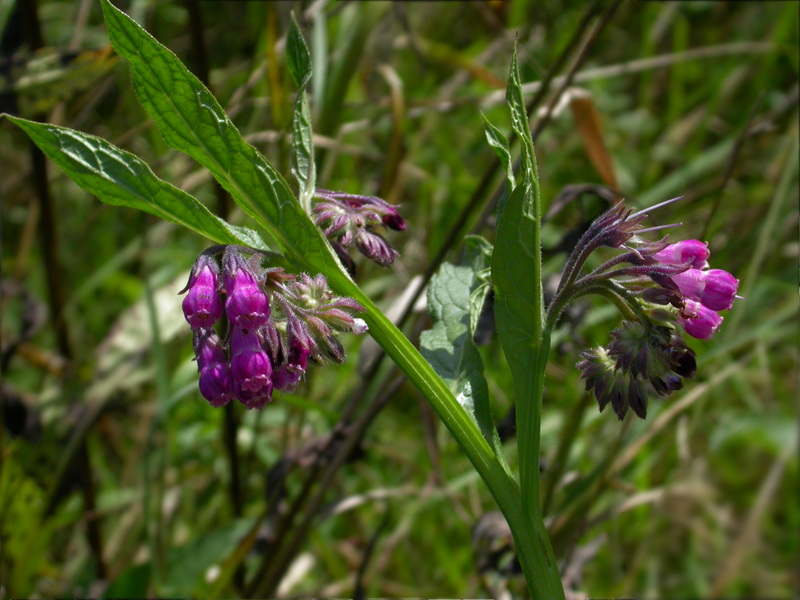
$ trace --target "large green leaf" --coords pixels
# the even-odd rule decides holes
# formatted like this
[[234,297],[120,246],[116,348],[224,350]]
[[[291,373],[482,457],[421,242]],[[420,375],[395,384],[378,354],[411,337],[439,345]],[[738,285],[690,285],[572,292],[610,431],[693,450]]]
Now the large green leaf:
[[84,189],[108,204],[133,208],[147,212],[166,220],[186,227],[218,243],[233,243],[266,249],[265,244],[254,231],[230,225],[212,213],[194,197],[158,178],[140,158],[115,146],[103,139],[67,128],[6,116],[26,132],[34,143],[75,182]]
[[543,332],[544,312],[541,275],[540,225],[537,219],[541,213],[538,192],[539,184],[532,139],[522,92],[515,47],[506,94],[511,114],[512,127],[521,143],[521,179],[507,200],[498,221],[497,235],[492,262],[492,274],[495,291],[495,313],[499,336],[514,377],[518,400],[527,397],[531,391],[528,387],[532,376],[532,363],[539,351]]
[[293,116],[292,172],[299,184],[299,199],[304,209],[310,213],[311,201],[313,197],[316,180],[316,170],[314,158],[313,136],[308,98],[306,89],[312,74],[311,58],[309,50],[293,15],[287,39],[287,54],[290,70],[298,90]]
[[473,332],[470,326],[471,311],[482,308],[471,304],[472,295],[483,283],[472,266],[456,266],[446,262],[432,279],[428,289],[428,305],[433,321],[433,328],[421,334],[420,351],[448,386],[460,404],[478,426],[482,434],[505,467],[501,444],[491,414],[488,386],[483,374],[483,363],[478,350],[473,341]]
[[[511,114],[512,127],[521,143],[521,179],[508,197],[498,218],[497,235],[492,260],[492,275],[495,292],[495,318],[499,337],[514,380],[517,415],[517,427],[523,509],[528,514],[540,514],[538,479],[540,424],[544,375],[549,339],[543,329],[545,323],[541,277],[540,216],[539,187],[532,139],[522,92],[515,48],[507,89],[507,99]],[[550,583],[557,581],[556,575],[545,578]],[[533,520],[539,526],[539,517]]]
[[129,62],[132,80],[140,101],[151,116],[168,144],[192,157],[208,169],[245,212],[270,232],[288,258],[300,268],[325,272],[339,282],[347,278],[325,238],[305,213],[283,178],[257,150],[245,141],[212,94],[181,62],[172,52],[163,46],[126,15],[117,9],[107,0],[103,0],[102,5],[109,36],[116,51]]

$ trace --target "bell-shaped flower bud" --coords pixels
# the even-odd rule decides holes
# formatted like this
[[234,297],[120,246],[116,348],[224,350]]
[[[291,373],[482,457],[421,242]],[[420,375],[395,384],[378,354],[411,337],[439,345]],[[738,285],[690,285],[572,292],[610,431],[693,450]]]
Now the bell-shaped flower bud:
[[715,311],[730,309],[733,304],[738,287],[738,280],[726,271],[718,269],[703,271],[696,269],[691,269],[672,276],[672,280],[677,284],[681,292],[686,298],[699,302],[705,307]]
[[202,254],[197,260],[193,268],[187,285],[181,293],[189,290],[182,303],[182,309],[187,321],[193,329],[211,328],[222,315],[223,309],[222,301],[218,292],[219,282],[219,268],[213,259]]
[[266,324],[270,316],[270,309],[269,300],[266,294],[261,288],[255,275],[250,267],[242,257],[237,252],[231,252],[226,255],[225,262],[225,287],[228,297],[225,304],[225,310],[229,320],[234,326],[248,330],[255,330]]
[[237,398],[250,408],[258,407],[268,402],[271,397],[272,389],[272,366],[269,356],[262,347],[258,334],[252,331],[234,327],[231,333],[230,347],[231,351],[231,371],[233,378],[233,389]]
[[652,258],[662,263],[678,265],[688,263],[693,269],[704,269],[708,268],[708,264],[707,260],[710,255],[707,245],[699,240],[684,240],[668,245],[662,250],[653,254]]
[[214,407],[220,407],[226,405],[233,396],[233,390],[231,374],[225,355],[223,343],[215,332],[206,330],[197,330],[194,337],[194,346],[199,369],[199,388],[202,396]]
[[717,312],[708,308],[699,302],[687,299],[679,321],[686,332],[693,337],[700,339],[708,339],[712,337],[723,321],[723,317]]

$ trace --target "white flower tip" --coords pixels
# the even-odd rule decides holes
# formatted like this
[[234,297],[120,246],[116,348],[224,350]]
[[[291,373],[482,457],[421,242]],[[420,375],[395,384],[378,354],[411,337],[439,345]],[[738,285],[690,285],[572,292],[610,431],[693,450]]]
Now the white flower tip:
[[363,334],[367,332],[369,328],[367,324],[363,319],[359,318],[355,318],[351,325],[351,329],[355,334],[359,335]]

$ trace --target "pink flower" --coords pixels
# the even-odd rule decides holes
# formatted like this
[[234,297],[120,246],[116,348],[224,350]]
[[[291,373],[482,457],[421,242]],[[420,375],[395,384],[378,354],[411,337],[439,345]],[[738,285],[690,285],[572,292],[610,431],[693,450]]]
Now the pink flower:
[[692,268],[699,269],[705,269],[709,266],[707,260],[710,255],[707,245],[699,240],[691,240],[683,240],[667,246],[662,250],[653,254],[652,258],[662,263],[673,264],[677,265],[689,263]]
[[723,317],[716,311],[708,308],[699,302],[689,299],[685,299],[685,306],[679,319],[680,323],[688,334],[698,339],[708,339],[712,337],[723,321]]
[[702,271],[697,269],[690,269],[684,272],[672,276],[673,282],[678,286],[682,295],[689,299],[700,302],[707,308],[716,311],[730,309],[733,304],[738,287],[738,280],[725,270],[715,269]]

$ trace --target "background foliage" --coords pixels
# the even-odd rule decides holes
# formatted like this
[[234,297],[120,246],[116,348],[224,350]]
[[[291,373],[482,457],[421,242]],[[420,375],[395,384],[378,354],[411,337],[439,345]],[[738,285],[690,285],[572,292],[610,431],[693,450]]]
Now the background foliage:
[[[742,296],[714,341],[694,343],[701,360],[697,383],[651,408],[647,421],[619,423],[584,394],[574,367],[578,350],[603,341],[619,317],[609,308],[591,301],[568,313],[554,342],[546,383],[542,462],[546,518],[570,589],[595,596],[698,597],[787,597],[795,590],[800,514],[796,505],[798,134],[798,14],[793,3],[657,2],[282,3],[143,0],[117,3],[207,80],[235,123],[285,175],[290,169],[289,139],[294,88],[283,54],[292,9],[308,38],[315,69],[309,88],[321,187],[382,195],[402,207],[410,229],[391,238],[403,257],[390,271],[359,261],[358,281],[391,315],[401,316],[415,286],[443,257],[456,262],[465,249],[456,241],[471,230],[493,237],[491,206],[505,176],[483,134],[479,109],[509,135],[503,88],[515,34],[532,112],[544,207],[551,215],[543,230],[546,275],[556,274],[572,241],[609,200],[603,184],[617,188],[637,207],[684,193],[688,198],[655,214],[658,223],[684,222],[674,235],[709,240],[713,264],[740,276]],[[278,595],[495,596],[519,584],[502,551],[507,538],[480,481],[430,411],[367,340],[348,338],[348,364],[309,372],[308,382],[261,413],[211,409],[198,395],[189,334],[176,295],[203,243],[196,235],[138,212],[102,206],[32,152],[24,134],[4,122],[0,127],[3,262],[2,383],[4,428],[0,429],[0,585],[8,596]],[[160,177],[196,195],[220,215],[232,206],[200,166],[165,145],[135,99],[125,64],[110,52],[98,5],[91,0],[0,3],[2,110],[98,134],[146,159]],[[491,319],[483,319],[477,339],[502,439],[512,436],[510,380]],[[430,325],[422,309],[405,321],[411,337]],[[27,28],[36,6],[40,33]]]

